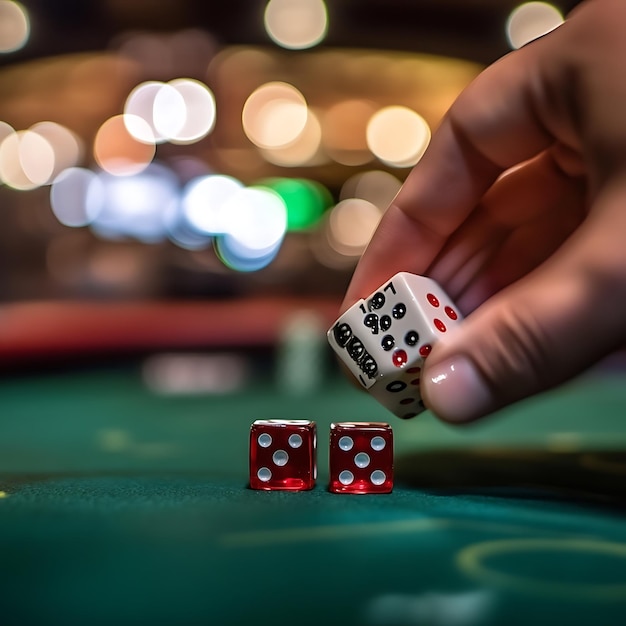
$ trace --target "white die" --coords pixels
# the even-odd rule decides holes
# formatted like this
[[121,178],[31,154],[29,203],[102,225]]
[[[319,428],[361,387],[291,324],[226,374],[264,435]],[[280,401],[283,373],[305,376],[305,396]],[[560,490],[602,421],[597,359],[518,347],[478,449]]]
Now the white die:
[[463,318],[450,299],[435,281],[426,277],[402,272],[395,275],[367,298],[356,303],[342,315],[327,333],[329,343],[359,382],[380,402],[397,416],[405,419],[416,415],[424,410],[419,389],[421,368],[434,343],[445,339]]

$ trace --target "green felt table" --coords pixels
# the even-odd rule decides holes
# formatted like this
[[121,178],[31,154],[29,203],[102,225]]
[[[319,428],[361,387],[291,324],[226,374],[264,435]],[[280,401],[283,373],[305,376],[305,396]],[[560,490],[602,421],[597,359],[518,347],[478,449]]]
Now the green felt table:
[[[97,367],[5,377],[0,381],[0,624],[217,624],[467,625],[484,624],[623,624],[626,620],[626,453],[626,390],[623,373],[602,371],[517,406],[478,427],[453,429],[425,414],[410,422],[399,421],[334,374],[314,393],[297,397],[280,391],[270,376],[259,376],[237,393],[163,396],[144,386],[138,362]],[[319,429],[319,480],[315,490],[300,493],[260,492],[247,489],[248,426],[259,418],[315,419]],[[390,495],[337,495],[327,492],[327,434],[330,421],[383,420],[393,424],[396,441],[396,485]]]

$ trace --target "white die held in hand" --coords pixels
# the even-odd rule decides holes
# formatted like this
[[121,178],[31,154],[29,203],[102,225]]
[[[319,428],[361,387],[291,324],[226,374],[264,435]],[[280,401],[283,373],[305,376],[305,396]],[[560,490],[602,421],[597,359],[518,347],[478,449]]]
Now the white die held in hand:
[[357,302],[340,317],[326,335],[331,346],[364,388],[384,406],[397,416],[403,419],[414,417],[424,410],[419,387],[422,367],[435,342],[443,341],[462,320],[460,312],[440,286],[433,279],[404,272],[395,275],[367,298]]

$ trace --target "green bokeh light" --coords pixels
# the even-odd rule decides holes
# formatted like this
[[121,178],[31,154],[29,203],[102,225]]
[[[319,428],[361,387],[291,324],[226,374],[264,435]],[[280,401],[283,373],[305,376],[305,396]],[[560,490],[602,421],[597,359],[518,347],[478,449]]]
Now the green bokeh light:
[[332,196],[329,190],[319,183],[306,179],[277,177],[261,180],[259,184],[271,189],[281,196],[287,208],[287,231],[302,231],[312,228],[318,223],[324,212],[332,203]]

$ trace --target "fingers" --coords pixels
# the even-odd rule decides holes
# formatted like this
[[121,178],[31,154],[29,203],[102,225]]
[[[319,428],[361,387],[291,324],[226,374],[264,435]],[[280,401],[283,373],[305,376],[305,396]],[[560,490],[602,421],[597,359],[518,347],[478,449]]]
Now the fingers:
[[588,219],[551,258],[534,272],[493,297],[473,313],[445,346],[436,345],[427,361],[421,389],[426,405],[444,420],[459,423],[471,421],[508,404],[569,379],[623,343],[626,337],[626,268],[624,263],[623,234],[626,230],[626,215],[623,209],[626,199],[626,174],[602,190]]
[[527,271],[532,269],[542,261],[578,226],[583,217],[584,179],[571,177],[556,161],[551,149],[502,176],[485,195],[477,209],[453,235],[427,270],[427,275],[436,280],[463,310],[471,310],[462,306],[461,297],[472,283],[485,272],[482,282],[498,277],[497,284],[502,288]]
[[545,108],[540,103],[543,96],[536,70],[531,71],[548,44],[541,41],[506,57],[483,72],[462,94],[449,111],[420,162],[413,170],[386,214],[358,266],[346,295],[344,309],[398,271],[408,271],[423,274],[451,235],[475,208],[484,194],[503,171],[538,154],[554,142],[554,135],[543,123],[540,113]]
[[485,301],[512,283],[528,274],[548,259],[579,226],[585,214],[585,207],[581,197],[573,188],[569,199],[565,196],[562,201],[514,230],[490,256],[477,275],[465,284],[462,291],[455,298],[456,303],[462,311],[473,311]]

